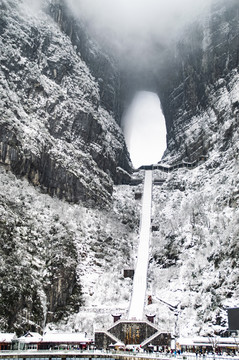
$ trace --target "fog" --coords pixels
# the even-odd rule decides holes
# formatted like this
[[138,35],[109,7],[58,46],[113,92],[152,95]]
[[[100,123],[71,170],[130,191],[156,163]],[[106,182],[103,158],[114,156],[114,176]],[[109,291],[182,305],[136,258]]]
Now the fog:
[[24,10],[26,15],[28,15],[27,14],[31,16],[33,15],[37,16],[38,12],[43,8],[45,0],[22,0],[22,2],[18,4],[22,7],[23,12]]
[[210,6],[211,0],[66,0],[75,15],[85,19],[90,27],[95,30],[98,35],[102,35],[109,43],[125,54],[125,49],[148,48],[151,42],[157,41],[157,42],[165,45],[173,38],[177,37],[178,33],[189,23],[193,21],[206,12]]

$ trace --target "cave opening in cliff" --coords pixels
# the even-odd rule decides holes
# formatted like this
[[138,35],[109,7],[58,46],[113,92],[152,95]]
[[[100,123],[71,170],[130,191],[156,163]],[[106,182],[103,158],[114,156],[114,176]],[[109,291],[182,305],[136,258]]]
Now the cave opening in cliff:
[[135,95],[131,103],[123,117],[122,124],[126,142],[133,165],[136,169],[142,165],[147,165],[154,164],[160,161],[166,148],[166,128],[164,115],[163,115],[159,98],[157,94],[149,91],[138,91]]

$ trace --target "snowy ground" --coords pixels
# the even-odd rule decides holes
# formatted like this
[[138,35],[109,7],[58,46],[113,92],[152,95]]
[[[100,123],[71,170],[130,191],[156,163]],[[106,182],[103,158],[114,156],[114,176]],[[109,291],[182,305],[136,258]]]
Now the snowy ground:
[[[218,164],[221,155],[217,152],[212,153],[211,158],[194,170],[182,169],[169,173],[163,186],[153,185],[152,224],[157,230],[153,231],[150,250],[147,294],[152,296],[153,304],[146,306],[145,312],[156,314],[156,323],[160,329],[174,332],[177,318],[165,302],[178,307],[178,331],[181,336],[203,335],[227,328],[226,306],[238,306],[239,285],[237,268],[238,258],[238,243],[237,238],[239,233],[238,216],[238,188],[239,184],[237,160],[229,150],[224,156],[224,161]],[[78,313],[66,312],[64,317],[56,324],[48,324],[47,330],[72,331],[86,331],[91,335],[95,328],[107,327],[112,324],[112,313],[119,312],[126,318],[129,307],[133,280],[123,277],[123,269],[133,269],[137,255],[141,201],[135,199],[135,195],[142,192],[142,185],[134,187],[125,185],[115,187],[111,212],[84,208],[82,205],[72,205],[41,193],[26,181],[18,179],[1,167],[0,185],[1,189],[1,222],[7,221],[15,246],[14,254],[7,258],[1,257],[1,268],[4,274],[8,274],[8,285],[13,293],[20,294],[30,282],[38,292],[46,312],[47,306],[42,288],[42,279],[47,279],[53,268],[53,257],[66,264],[72,260],[65,241],[74,243],[78,252],[76,261],[78,281],[82,288],[82,305]],[[14,277],[11,283],[11,271],[21,274],[29,268],[29,283],[26,277]],[[52,261],[51,268],[48,263],[50,253]],[[154,177],[159,178],[160,174],[155,173]],[[4,247],[8,246],[6,239]]]
[[[0,224],[1,236],[1,272],[2,276],[1,289],[2,295],[11,290],[11,296],[19,298],[29,289],[33,287],[38,294],[39,300],[42,305],[45,319],[48,307],[43,286],[54,277],[58,276],[57,269],[59,265],[65,269],[76,266],[77,281],[81,288],[80,299],[82,306],[78,316],[72,309],[66,310],[65,315],[57,325],[50,324],[48,329],[59,329],[71,331],[83,329],[89,333],[93,332],[93,326],[100,327],[112,323],[111,313],[119,310],[123,312],[128,310],[133,280],[123,277],[123,270],[134,268],[135,259],[137,248],[138,226],[140,217],[139,209],[140,203],[133,198],[136,189],[129,186],[120,186],[115,189],[114,198],[114,204],[110,212],[90,209],[80,205],[73,205],[42,193],[26,181],[18,179],[9,172],[0,167],[0,210],[1,220]],[[3,232],[7,222],[11,237]],[[28,316],[21,320],[21,324],[29,322]],[[4,330],[4,314],[0,325]],[[9,253],[6,249],[14,247],[14,252]]]
[[153,296],[153,304],[147,308],[158,314],[159,325],[164,327],[173,329],[177,320],[176,313],[170,310],[168,306],[158,300],[162,300],[176,307],[179,313],[178,320],[178,332],[184,336],[197,333],[204,335],[227,328],[227,306],[238,306],[238,296],[239,292],[237,266],[238,256],[236,252],[237,245],[238,223],[238,164],[236,159],[231,159],[226,166],[224,161],[218,167],[214,167],[215,162],[219,161],[220,156],[216,151],[206,163],[193,170],[181,169],[168,175],[168,180],[161,186],[153,187],[153,224],[159,227],[153,234],[149,274],[149,285],[148,292]]

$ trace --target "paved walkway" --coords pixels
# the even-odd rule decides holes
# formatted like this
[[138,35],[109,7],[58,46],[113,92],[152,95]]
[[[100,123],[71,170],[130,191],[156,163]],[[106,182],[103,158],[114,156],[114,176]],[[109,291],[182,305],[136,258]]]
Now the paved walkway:
[[239,356],[228,356],[224,355],[220,356],[216,355],[197,356],[192,353],[184,353],[181,355],[168,354],[160,353],[147,353],[143,352],[139,353],[126,352],[104,351],[97,350],[91,351],[86,350],[84,351],[77,350],[73,351],[69,350],[61,351],[49,351],[45,350],[39,351],[35,350],[29,350],[27,351],[0,351],[0,359],[13,360],[20,360],[24,359],[31,360],[49,360],[54,359],[58,360],[71,359],[88,360],[92,359],[109,360],[114,360],[118,359],[123,360],[130,360],[133,358],[139,360],[147,360],[151,359],[158,360],[221,360],[239,360]]
[[148,269],[149,247],[150,234],[151,220],[151,213],[152,191],[152,170],[146,170],[145,173],[144,187],[142,204],[142,208],[140,230],[139,243],[137,261],[134,278],[132,296],[129,310],[128,319],[131,320],[142,320],[143,316],[145,297],[147,286],[147,273]]

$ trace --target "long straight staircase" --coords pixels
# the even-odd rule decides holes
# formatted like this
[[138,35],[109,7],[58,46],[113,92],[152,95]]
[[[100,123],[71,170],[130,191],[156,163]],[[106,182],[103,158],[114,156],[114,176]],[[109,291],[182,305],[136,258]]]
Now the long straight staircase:
[[112,346],[119,346],[138,347],[146,349],[153,346],[159,348],[163,347],[168,348],[171,346],[171,334],[160,330],[152,323],[143,319],[144,315],[144,309],[147,286],[147,278],[149,254],[150,237],[151,227],[152,184],[153,171],[151,170],[145,170],[144,188],[143,193],[140,228],[138,252],[137,261],[134,275],[132,295],[128,313],[128,319],[121,319],[116,316],[114,318],[114,324],[106,331],[104,330],[95,332],[95,343],[96,347],[106,349]]
[[140,229],[139,243],[137,261],[134,277],[133,286],[133,290],[129,309],[128,318],[130,320],[142,320],[143,318],[144,305],[147,286],[147,273],[148,269],[149,249],[151,218],[152,189],[152,170],[146,170],[145,173],[144,185],[142,205],[142,209]]

